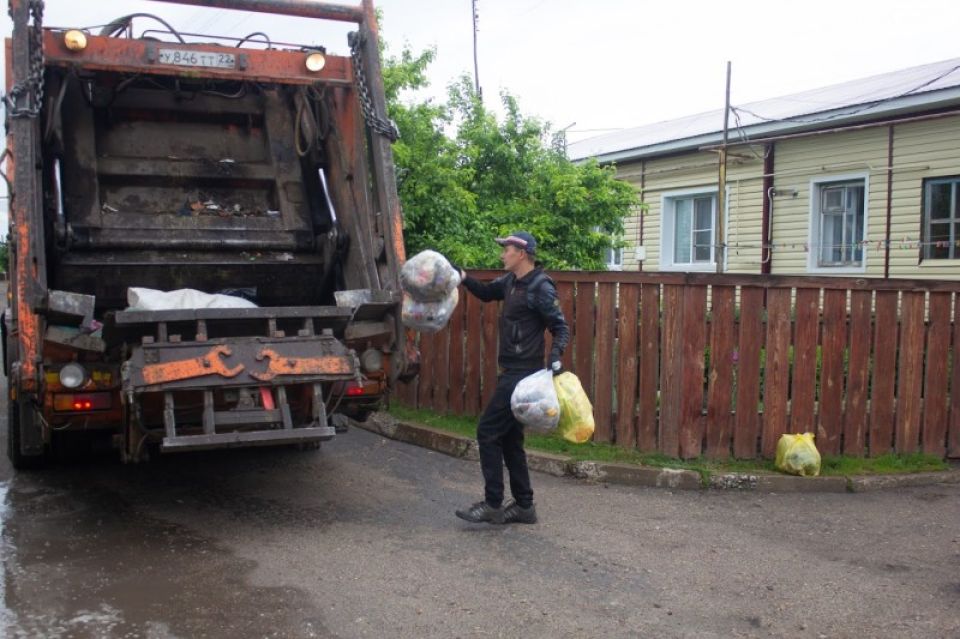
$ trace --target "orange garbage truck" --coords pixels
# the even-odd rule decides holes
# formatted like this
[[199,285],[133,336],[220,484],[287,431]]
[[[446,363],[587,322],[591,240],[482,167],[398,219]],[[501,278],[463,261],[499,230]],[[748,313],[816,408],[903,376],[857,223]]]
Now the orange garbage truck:
[[157,15],[123,15],[101,29],[43,25],[43,0],[10,0],[13,35],[7,40],[5,177],[10,190],[9,293],[3,324],[3,362],[8,384],[8,453],[16,468],[40,464],[49,454],[94,444],[116,448],[124,461],[139,461],[160,453],[241,446],[316,445],[382,405],[396,381],[417,374],[417,353],[400,322],[399,270],[405,255],[391,144],[399,133],[386,114],[374,7],[369,0],[353,6],[303,0],[177,0],[182,4],[354,23],[340,57],[319,44],[280,44],[261,32],[244,38],[182,32]]

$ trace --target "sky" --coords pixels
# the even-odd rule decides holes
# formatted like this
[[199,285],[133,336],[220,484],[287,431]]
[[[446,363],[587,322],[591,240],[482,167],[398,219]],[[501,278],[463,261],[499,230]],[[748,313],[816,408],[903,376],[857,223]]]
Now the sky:
[[[960,22],[960,2],[940,0],[803,0],[658,1],[636,0],[477,0],[479,78],[486,103],[495,107],[503,89],[518,97],[523,112],[549,121],[555,129],[567,128],[570,141],[723,107],[726,61],[732,61],[732,104],[743,104],[907,67],[960,56],[956,30]],[[348,25],[140,0],[46,0],[44,24],[51,26],[92,26],[132,12],[152,12],[170,21],[178,30],[241,36],[256,30],[266,31],[275,41],[325,45],[331,53],[345,54]],[[381,0],[376,3],[383,15],[381,34],[394,54],[409,45],[415,52],[434,46],[437,59],[428,71],[433,86],[418,97],[443,98],[447,84],[473,71],[472,0]],[[8,37],[12,25],[3,11],[0,33]],[[150,20],[137,20],[137,32],[150,26]],[[346,5],[360,0],[338,0]]]

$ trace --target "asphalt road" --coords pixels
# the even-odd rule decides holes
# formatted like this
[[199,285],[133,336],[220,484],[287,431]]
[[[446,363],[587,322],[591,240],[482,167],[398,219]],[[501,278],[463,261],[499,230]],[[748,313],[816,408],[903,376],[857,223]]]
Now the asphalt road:
[[267,449],[181,455],[134,467],[103,460],[14,476],[4,457],[0,471],[2,562],[0,572],[0,635],[13,637],[960,637],[960,485],[864,494],[728,494],[616,488],[539,475],[534,477],[541,523],[534,526],[472,526],[453,517],[453,510],[480,495],[479,466],[354,430],[315,452]]

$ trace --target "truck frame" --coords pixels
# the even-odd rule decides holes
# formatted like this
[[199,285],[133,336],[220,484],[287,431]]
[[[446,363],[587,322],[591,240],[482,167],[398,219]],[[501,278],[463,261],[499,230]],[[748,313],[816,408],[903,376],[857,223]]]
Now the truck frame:
[[[181,33],[168,24],[135,37],[132,20],[157,17],[140,14],[121,17],[100,31],[42,26],[43,0],[9,0],[14,32],[6,42],[7,75],[5,176],[10,190],[10,287],[3,325],[3,365],[8,378],[8,454],[16,468],[38,465],[52,452],[98,442],[118,449],[124,461],[141,461],[152,453],[257,445],[316,445],[383,404],[396,381],[416,375],[419,357],[400,321],[399,269],[406,258],[391,146],[398,132],[386,115],[374,2],[353,6],[298,0],[157,0],[163,2],[349,22],[357,26],[349,35],[350,56],[329,55],[324,47],[272,43],[262,32],[242,39]],[[128,288],[190,289],[248,297],[257,307],[144,310],[128,307]]]

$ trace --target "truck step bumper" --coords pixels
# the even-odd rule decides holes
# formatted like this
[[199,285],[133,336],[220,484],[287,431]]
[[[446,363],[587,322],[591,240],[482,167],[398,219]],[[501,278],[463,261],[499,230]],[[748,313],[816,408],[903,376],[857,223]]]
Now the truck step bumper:
[[258,431],[176,436],[163,438],[161,452],[171,452],[238,447],[267,446],[312,442],[328,441],[335,437],[335,428],[327,426],[310,427]]

